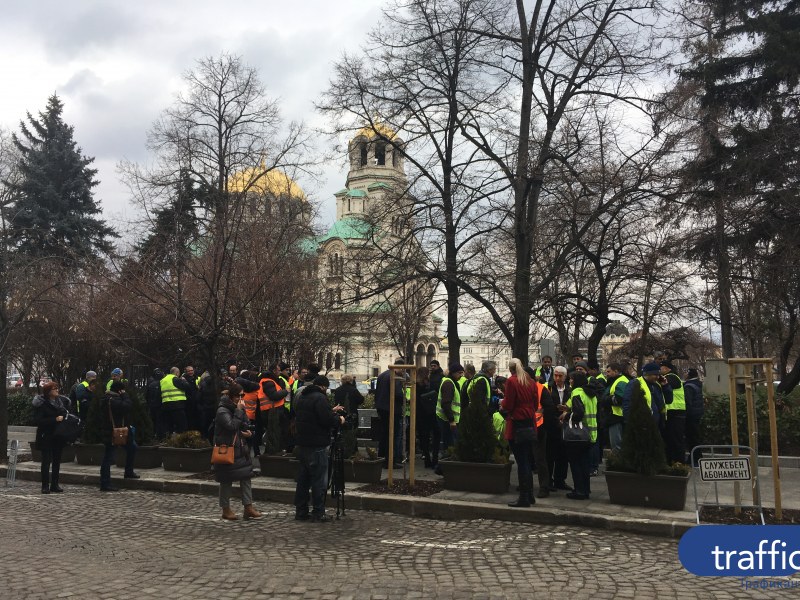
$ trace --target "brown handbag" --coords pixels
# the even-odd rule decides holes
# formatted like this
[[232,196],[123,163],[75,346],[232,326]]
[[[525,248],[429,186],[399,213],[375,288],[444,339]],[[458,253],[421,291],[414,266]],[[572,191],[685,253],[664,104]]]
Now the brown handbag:
[[211,465],[233,465],[235,461],[235,450],[238,434],[234,436],[233,444],[229,445],[224,444],[214,445],[211,458]]
[[123,421],[123,427],[117,428],[115,425],[111,408],[111,403],[109,399],[108,405],[109,415],[112,427],[112,436],[111,441],[113,446],[126,446],[128,442],[129,431],[128,427],[124,425],[124,418]]

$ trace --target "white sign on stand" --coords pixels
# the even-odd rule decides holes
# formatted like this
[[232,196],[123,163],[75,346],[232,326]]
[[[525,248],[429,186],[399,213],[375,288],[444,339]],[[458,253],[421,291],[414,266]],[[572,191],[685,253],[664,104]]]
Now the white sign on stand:
[[750,456],[740,456],[736,457],[705,458],[697,461],[700,469],[700,476],[702,481],[739,481],[751,479],[750,460]]

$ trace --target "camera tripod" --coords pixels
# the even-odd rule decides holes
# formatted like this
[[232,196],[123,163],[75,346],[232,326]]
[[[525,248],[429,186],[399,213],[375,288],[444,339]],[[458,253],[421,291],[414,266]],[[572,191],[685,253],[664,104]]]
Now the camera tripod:
[[329,458],[328,471],[328,479],[326,489],[326,501],[328,490],[330,488],[331,496],[336,499],[336,518],[337,520],[345,516],[345,493],[344,470],[344,444],[342,436],[341,429],[337,429],[333,437]]

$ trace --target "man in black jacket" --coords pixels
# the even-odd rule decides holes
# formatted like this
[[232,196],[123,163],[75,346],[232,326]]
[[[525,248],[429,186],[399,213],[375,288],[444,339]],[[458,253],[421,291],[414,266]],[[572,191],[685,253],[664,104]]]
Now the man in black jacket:
[[[390,468],[388,464],[390,405],[391,371],[388,369],[377,377],[375,392],[375,407],[379,415],[381,428],[378,451],[378,456],[384,459],[384,468]],[[394,394],[395,398],[394,413],[394,468],[402,468],[402,415],[404,394],[403,389],[403,373],[397,371],[396,376]],[[395,359],[395,364],[406,364],[403,358]]]
[[[326,393],[330,383],[326,376],[317,376],[310,385],[304,386],[293,403],[297,427],[295,452],[300,463],[295,496],[296,520],[309,520],[323,522],[328,520],[325,514],[325,492],[327,485],[328,449],[331,442],[331,430],[344,423],[344,417],[335,415],[334,411],[343,409],[339,405],[331,409]],[[309,488],[311,488],[312,511],[309,516]]]
[[134,472],[134,462],[137,446],[134,439],[134,431],[130,430],[131,423],[129,417],[133,405],[131,398],[127,395],[124,381],[115,380],[99,404],[100,413],[102,421],[101,435],[105,450],[100,470],[100,491],[107,492],[118,491],[111,483],[111,465],[113,461],[116,448],[113,444],[113,437],[112,433],[114,428],[128,428],[128,438],[125,446],[126,458],[124,478],[138,479],[139,475]]
[[148,381],[145,393],[146,401],[154,427],[156,439],[162,440],[165,436],[164,427],[161,415],[161,393],[160,382],[164,375],[163,371],[159,368],[155,368],[152,375]]

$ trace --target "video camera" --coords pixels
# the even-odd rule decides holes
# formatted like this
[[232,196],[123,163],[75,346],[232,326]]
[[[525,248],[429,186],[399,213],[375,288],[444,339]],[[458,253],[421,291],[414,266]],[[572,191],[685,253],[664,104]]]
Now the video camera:
[[334,411],[335,415],[344,417],[344,423],[340,427],[340,429],[347,430],[357,430],[359,426],[358,415],[357,411],[352,412],[348,413],[344,408]]

